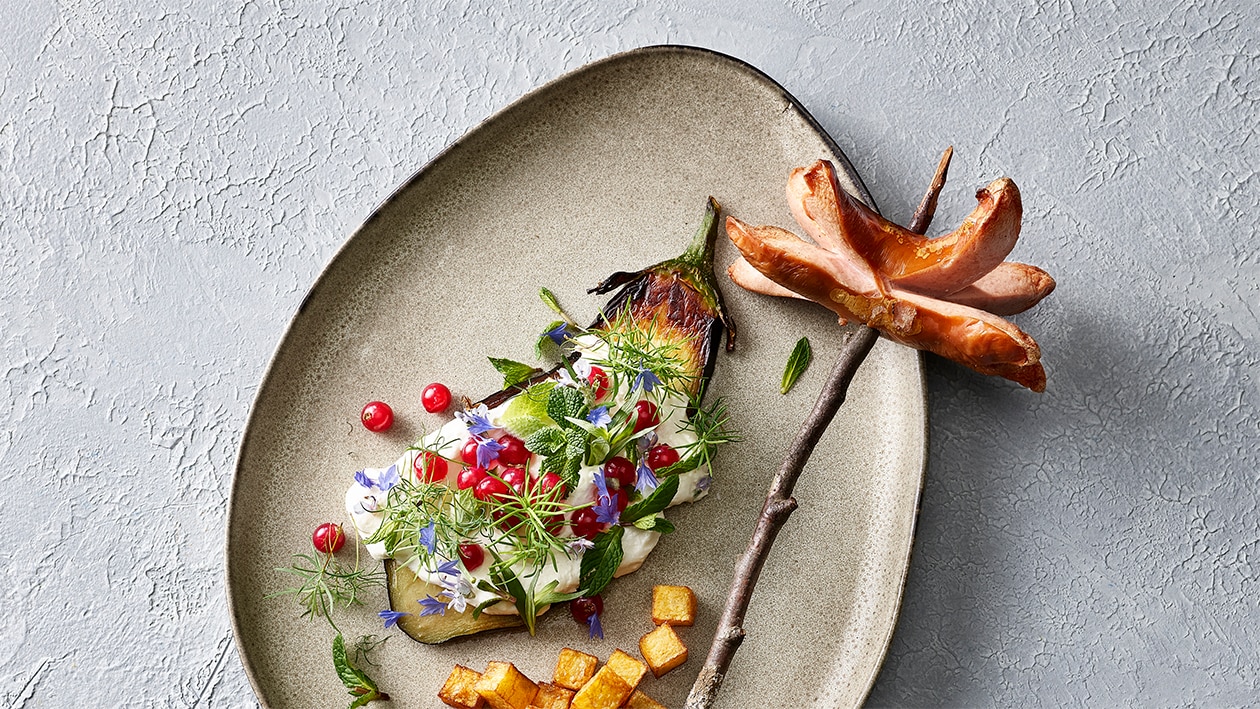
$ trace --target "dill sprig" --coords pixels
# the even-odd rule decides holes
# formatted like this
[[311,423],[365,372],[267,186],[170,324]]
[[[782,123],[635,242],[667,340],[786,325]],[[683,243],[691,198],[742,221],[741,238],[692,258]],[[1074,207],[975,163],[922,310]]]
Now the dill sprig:
[[277,568],[277,571],[293,575],[301,581],[299,585],[270,594],[265,597],[295,596],[304,609],[303,616],[309,619],[322,618],[340,632],[332,617],[333,611],[339,608],[344,609],[363,604],[362,598],[370,588],[385,586],[385,574],[379,569],[362,569],[356,547],[356,558],[353,568],[335,558],[334,554],[322,554],[318,557],[308,553],[293,554],[290,566]]

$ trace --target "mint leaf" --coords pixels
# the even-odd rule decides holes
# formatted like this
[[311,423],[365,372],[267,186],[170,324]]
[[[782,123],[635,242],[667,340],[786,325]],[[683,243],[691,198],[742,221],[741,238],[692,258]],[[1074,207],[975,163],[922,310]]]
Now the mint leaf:
[[334,638],[332,652],[334,666],[340,679],[354,699],[350,705],[350,709],[355,709],[375,700],[388,701],[390,696],[379,691],[374,681],[364,672],[353,666],[347,656],[343,636],[339,634]]
[[567,442],[565,432],[555,426],[547,426],[536,431],[525,438],[524,443],[528,451],[546,456],[563,451]]
[[554,294],[547,287],[541,287],[539,293],[540,298],[549,309],[563,317],[567,317]]
[[657,513],[668,507],[677,493],[679,485],[679,479],[676,475],[664,479],[646,498],[627,507],[621,514],[620,519],[621,523],[633,523],[640,519]]
[[535,342],[534,350],[536,358],[541,359],[557,359],[561,358],[563,354],[563,349],[547,334],[556,328],[565,324],[565,321],[557,320],[548,325],[546,329],[540,334]]
[[704,456],[698,451],[688,456],[677,462],[660,470],[656,471],[658,477],[674,476],[694,470],[702,463]]
[[574,427],[567,419],[571,417],[575,418],[584,419],[588,412],[585,398],[582,393],[569,386],[557,386],[550,391],[546,409],[548,416],[562,427],[569,428]]
[[527,380],[535,374],[540,373],[541,370],[526,364],[509,359],[489,357],[489,361],[504,377],[504,388],[511,387]]
[[615,525],[598,535],[594,541],[595,546],[584,553],[582,557],[579,585],[582,595],[587,596],[599,593],[610,583],[623,558],[621,542],[624,531],[623,527]]
[[808,367],[812,359],[812,349],[807,337],[802,337],[796,343],[788,359],[781,382],[781,394],[787,394],[799,378]]
[[644,517],[638,520],[633,523],[635,527],[647,531],[654,531],[663,534],[668,534],[675,531],[675,526],[665,518],[658,515]]

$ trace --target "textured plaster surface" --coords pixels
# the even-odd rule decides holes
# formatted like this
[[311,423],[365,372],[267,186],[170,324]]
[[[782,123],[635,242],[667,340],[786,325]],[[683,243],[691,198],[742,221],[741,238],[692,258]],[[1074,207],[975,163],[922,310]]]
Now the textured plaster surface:
[[905,219],[945,144],[958,152],[938,223],[955,222],[970,208],[969,190],[1002,173],[1018,179],[1027,213],[1017,257],[1049,268],[1060,290],[1020,322],[1042,342],[1051,380],[1042,397],[929,358],[930,462],[902,617],[871,705],[1245,704],[1259,692],[1256,493],[1260,428],[1257,417],[1260,257],[1255,223],[1259,209],[1260,12],[1253,3],[785,3],[172,3],[124,7],[8,1],[0,29],[0,467],[8,545],[0,560],[0,696],[6,706],[250,706],[255,702],[232,645],[222,585],[222,527],[235,448],[264,365],[309,284],[348,234],[402,180],[465,130],[529,89],[586,61],[647,43],[703,44],[755,63],[797,95],[846,148],[886,214]]

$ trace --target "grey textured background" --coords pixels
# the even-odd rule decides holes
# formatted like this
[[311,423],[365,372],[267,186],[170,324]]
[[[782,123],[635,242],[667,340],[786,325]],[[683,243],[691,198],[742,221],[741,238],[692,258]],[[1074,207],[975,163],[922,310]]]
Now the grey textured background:
[[971,208],[970,190],[1005,173],[1024,191],[1027,221],[1016,257],[1048,267],[1061,287],[1042,307],[1018,320],[1044,347],[1050,390],[1040,397],[930,358],[931,457],[902,618],[872,705],[1242,704],[1260,690],[1254,560],[1258,545],[1256,377],[1260,264],[1256,123],[1260,122],[1260,14],[1253,3],[1003,4],[644,2],[596,8],[586,3],[179,3],[123,9],[9,0],[0,16],[0,413],[0,473],[8,547],[1,557],[0,697],[17,708],[79,705],[252,706],[253,698],[232,646],[222,587],[222,525],[236,444],[263,367],[307,287],[344,238],[398,183],[461,133],[532,87],[589,60],[647,43],[702,44],[752,62],[787,86],[843,144],[886,213],[905,219],[946,144],[958,152],[938,223],[955,222]]

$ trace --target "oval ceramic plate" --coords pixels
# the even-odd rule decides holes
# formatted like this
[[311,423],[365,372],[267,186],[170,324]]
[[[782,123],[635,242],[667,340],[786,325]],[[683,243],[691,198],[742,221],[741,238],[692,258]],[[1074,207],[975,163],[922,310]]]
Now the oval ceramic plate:
[[[532,341],[552,317],[535,295],[541,285],[552,289],[571,312],[589,319],[603,301],[584,292],[612,271],[637,269],[680,253],[697,226],[707,195],[744,220],[793,227],[783,188],[789,169],[825,156],[840,166],[847,190],[870,200],[848,161],[803,108],[776,83],[747,64],[706,50],[655,46],[611,57],[549,83],[499,113],[442,153],[382,205],[332,260],[293,319],[258,392],[242,443],[230,503],[227,557],[229,603],[243,664],[262,703],[274,707],[334,706],[348,699],[330,664],[331,628],[301,619],[293,598],[263,598],[291,581],[274,569],[310,546],[310,531],[319,521],[344,519],[343,494],[356,469],[391,463],[409,442],[445,421],[420,407],[421,388],[436,379],[474,400],[496,390],[499,377],[484,358],[489,355],[532,361]],[[843,409],[821,442],[795,491],[802,505],[783,530],[763,573],[747,622],[747,636],[722,690],[720,707],[860,705],[876,675],[894,627],[909,556],[925,456],[924,384],[918,353],[881,341],[859,372]],[[736,352],[720,354],[709,396],[725,396],[744,441],[721,450],[715,466],[715,495],[670,514],[678,526],[638,572],[616,581],[606,593],[605,640],[590,640],[563,608],[543,616],[537,637],[510,630],[425,647],[392,630],[372,673],[400,707],[434,705],[437,690],[456,662],[479,669],[490,659],[509,660],[535,680],[549,680],[559,648],[570,646],[605,657],[616,647],[636,653],[638,638],[650,629],[650,590],[657,583],[690,585],[700,598],[699,622],[680,632],[693,657],[686,665],[642,688],[667,706],[681,706],[710,643],[736,560],[746,544],[774,470],[816,396],[845,332],[821,307],[747,294],[722,277],[724,291],[740,329]],[[777,388],[793,343],[804,334],[815,347],[815,365],[786,397]],[[383,631],[375,612],[387,606],[382,589],[338,620],[347,638]],[[357,422],[360,406],[376,398],[392,403],[399,420],[387,435],[370,434]],[[719,273],[735,258],[725,239],[718,252]]]

